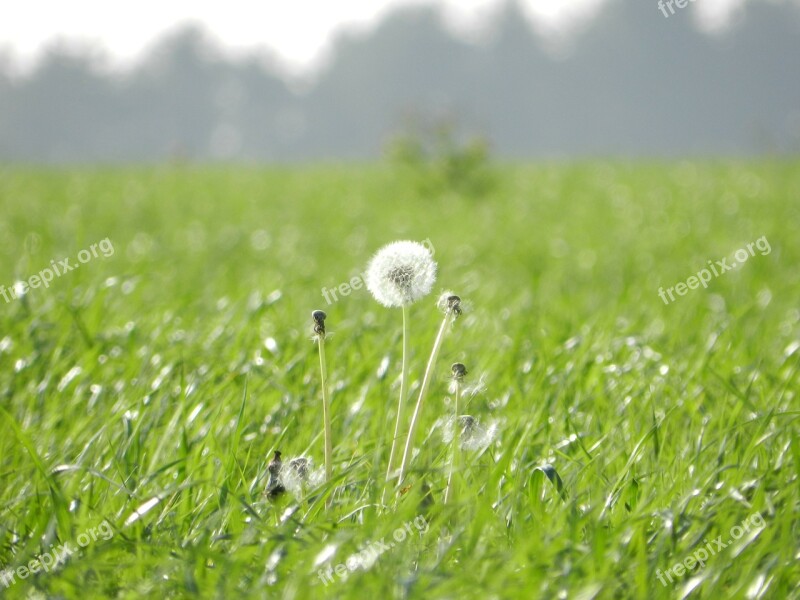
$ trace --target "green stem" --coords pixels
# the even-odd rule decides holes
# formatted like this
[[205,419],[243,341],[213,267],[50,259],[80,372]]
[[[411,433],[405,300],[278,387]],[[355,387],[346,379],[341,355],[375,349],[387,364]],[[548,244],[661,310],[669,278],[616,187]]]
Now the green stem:
[[[402,369],[401,374],[400,389],[394,433],[392,440],[387,469],[386,480],[388,482],[392,474],[400,431],[403,406],[407,392],[407,384],[409,365],[409,351],[407,306],[403,305],[401,309],[402,311]],[[386,490],[385,485],[382,497],[382,504],[384,503]]]
[[454,471],[460,468],[460,440],[459,417],[459,408],[461,389],[461,383],[457,378],[455,381],[455,407],[453,428],[454,428],[452,444],[452,453],[448,478],[444,499],[445,504],[450,502],[456,497],[456,483],[454,480]]
[[422,382],[419,395],[411,421],[409,431],[404,450],[399,476],[398,485],[402,484],[409,464],[414,435],[418,426],[421,413],[427,391],[429,387],[437,357],[448,325],[451,319],[452,312],[448,311],[445,315],[437,336],[435,340]]
[[330,481],[332,476],[332,442],[330,412],[330,400],[327,391],[327,373],[325,349],[325,340],[324,335],[318,335],[320,363],[323,408],[324,430],[324,438],[325,448],[324,453],[326,481]]

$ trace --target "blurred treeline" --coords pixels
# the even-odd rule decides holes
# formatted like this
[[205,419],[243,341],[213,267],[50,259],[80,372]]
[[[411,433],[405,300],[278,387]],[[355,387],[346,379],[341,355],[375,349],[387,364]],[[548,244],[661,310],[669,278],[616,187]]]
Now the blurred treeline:
[[[108,72],[98,67],[94,53],[56,46],[34,72],[20,79],[9,76],[0,59],[0,161],[77,162],[159,161],[164,159],[283,161],[368,158],[379,155],[393,136],[427,122],[457,123],[459,130],[489,141],[491,152],[506,157],[621,155],[636,156],[789,154],[800,151],[800,6],[795,2],[750,2],[734,26],[720,34],[708,35],[697,28],[690,8],[664,19],[654,0],[612,0],[556,54],[533,29],[513,0],[498,11],[485,40],[472,44],[449,33],[438,10],[428,6],[396,10],[370,33],[341,35],[328,62],[311,84],[299,90],[259,56],[237,59],[225,57],[202,31],[189,26],[161,40],[139,64],[124,72]],[[400,150],[414,152],[413,143]]]

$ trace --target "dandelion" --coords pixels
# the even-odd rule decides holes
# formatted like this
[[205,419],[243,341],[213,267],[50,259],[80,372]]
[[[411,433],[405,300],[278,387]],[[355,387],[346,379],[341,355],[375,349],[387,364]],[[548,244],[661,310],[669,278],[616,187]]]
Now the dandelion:
[[281,458],[282,452],[276,450],[273,459],[268,465],[269,479],[264,493],[270,501],[274,503],[281,499],[287,491],[298,499],[302,498],[307,487],[313,487],[321,483],[323,476],[321,470],[313,470],[313,459],[303,456],[290,459],[285,462]]
[[387,307],[405,307],[421,299],[429,294],[436,279],[437,266],[429,249],[421,243],[410,241],[398,241],[386,245],[377,252],[368,265],[366,273],[366,286],[378,302]]
[[324,435],[324,447],[325,477],[326,481],[330,481],[332,474],[332,445],[330,413],[330,400],[327,393],[327,373],[325,349],[325,338],[326,332],[325,325],[326,313],[320,310],[312,311],[313,329],[318,343],[320,362],[321,384],[321,388],[323,407]]
[[314,463],[312,458],[300,456],[289,460],[285,465],[281,472],[280,479],[286,490],[297,498],[302,498],[307,488],[319,485],[324,479],[324,475],[322,469],[314,469]]
[[440,348],[449,324],[462,314],[461,298],[448,290],[441,295],[437,304],[444,313],[444,317],[433,346],[422,382],[418,398],[411,421],[402,459],[398,484],[402,484],[410,459],[414,436],[418,425],[425,397],[428,390]]
[[479,420],[470,415],[460,415],[454,420],[451,429],[445,433],[445,442],[449,442],[454,439],[458,439],[460,449],[466,451],[479,451],[485,449],[493,442],[497,435],[498,431],[498,427],[497,423],[493,421],[487,426],[482,425]]
[[429,294],[436,278],[437,266],[429,249],[421,243],[409,241],[398,241],[389,244],[380,249],[371,260],[367,267],[365,280],[368,290],[379,303],[387,307],[400,307],[402,311],[402,364],[398,405],[396,419],[387,468],[387,481],[392,475],[400,432],[403,405],[407,392],[409,350],[408,345],[408,318],[407,309],[409,305]]

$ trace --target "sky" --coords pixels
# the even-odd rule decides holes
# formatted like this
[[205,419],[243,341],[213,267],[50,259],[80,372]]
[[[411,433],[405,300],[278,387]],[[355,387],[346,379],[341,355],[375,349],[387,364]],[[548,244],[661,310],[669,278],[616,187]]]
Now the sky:
[[[161,35],[188,22],[203,24],[225,50],[232,53],[250,52],[256,49],[266,52],[281,67],[290,74],[311,70],[322,61],[336,33],[344,29],[364,29],[374,25],[389,11],[399,5],[431,3],[443,5],[448,22],[454,31],[464,36],[479,35],[481,25],[502,0],[263,0],[259,2],[251,0],[142,0],[136,3],[118,3],[105,0],[30,0],[16,3],[10,8],[11,0],[2,0],[6,4],[0,28],[0,49],[14,70],[26,71],[33,67],[47,47],[57,41],[101,49],[112,66],[125,66],[132,63]],[[519,0],[532,22],[547,31],[562,31],[602,8],[603,0]],[[726,15],[729,5],[743,0],[703,0],[693,7],[706,12],[712,18]],[[641,0],[653,2],[654,18],[663,18],[657,9],[656,0]]]

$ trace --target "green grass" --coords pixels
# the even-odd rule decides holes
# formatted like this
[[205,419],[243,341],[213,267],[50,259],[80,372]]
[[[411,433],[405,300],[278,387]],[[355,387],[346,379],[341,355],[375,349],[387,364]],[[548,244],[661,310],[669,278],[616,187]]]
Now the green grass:
[[[602,598],[800,598],[800,413],[798,375],[800,364],[800,162],[765,162],[607,163],[498,166],[486,194],[474,197],[445,190],[424,196],[410,174],[383,166],[313,167],[282,169],[180,167],[80,170],[0,169],[0,284],[8,286],[109,237],[115,250],[10,303],[0,300],[0,567],[15,570],[56,544],[70,543],[77,550],[61,567],[0,587],[3,598]],[[471,306],[446,337],[418,435],[409,489],[392,511],[379,512],[400,372],[400,311],[381,308],[363,288],[328,306],[320,294],[359,274],[374,250],[394,239],[431,240],[439,266],[437,289],[453,289]],[[277,507],[263,499],[267,464],[276,448],[286,457],[308,455],[322,466],[323,448],[319,363],[309,315],[318,307],[327,311],[327,358],[332,402],[335,481]],[[473,382],[484,375],[486,388],[468,401],[465,412],[500,426],[495,440],[484,452],[464,453],[457,505],[442,505],[450,450],[432,424],[448,413],[447,374],[456,360],[466,364]],[[669,287],[764,235],[772,249],[665,306],[658,287]],[[766,523],[706,560],[706,566],[663,586],[656,576],[758,512]],[[433,295],[411,307],[411,383],[417,390],[440,318]],[[414,519],[428,525],[385,552],[370,566],[323,585],[316,572],[384,539]],[[79,536],[107,521],[113,533],[79,547]],[[563,483],[561,491],[548,479],[549,464]]]

